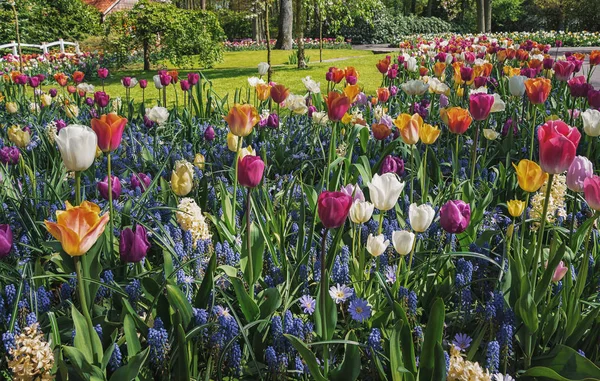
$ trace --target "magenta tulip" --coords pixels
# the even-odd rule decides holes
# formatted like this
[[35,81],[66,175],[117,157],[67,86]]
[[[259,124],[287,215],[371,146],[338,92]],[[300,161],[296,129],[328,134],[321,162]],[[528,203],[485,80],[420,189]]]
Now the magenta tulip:
[[121,233],[119,248],[121,261],[129,263],[136,263],[142,260],[146,255],[150,246],[145,228],[140,225],[136,225],[135,232],[130,228],[124,229]]
[[585,76],[577,76],[579,77],[574,77],[567,82],[570,92],[571,96],[576,97],[586,97],[589,91],[589,90],[593,90],[593,86],[587,82]]
[[143,79],[139,80],[139,82],[140,88],[144,89],[146,88],[148,84],[148,80],[144,79]]
[[106,68],[99,68],[97,71],[98,77],[101,79],[106,79],[108,77],[109,73],[108,69]]
[[137,187],[138,188],[143,192],[147,189],[151,182],[151,178],[147,175],[143,173],[136,173],[138,174],[133,173],[131,176],[131,187],[134,191]]
[[261,182],[263,175],[265,164],[259,156],[255,156],[247,155],[238,161],[238,181],[240,185],[250,188],[254,188]]
[[577,148],[581,135],[577,128],[573,128],[569,126],[564,122],[560,120],[552,120],[541,126],[538,131],[538,135],[540,159],[540,165],[543,170],[550,174],[556,174],[561,173],[567,170],[575,158]]
[[401,158],[390,155],[387,155],[382,162],[381,167],[379,173],[381,174],[390,173],[395,173],[399,176],[404,175],[404,162]]
[[190,89],[190,84],[188,80],[186,80],[184,79],[180,81],[180,86],[182,91],[189,91]]
[[568,271],[568,267],[566,266],[565,265],[563,261],[560,261],[559,265],[555,269],[552,277],[552,281],[556,283],[560,281],[565,276]]
[[[112,180],[112,197],[114,201],[119,198],[122,190],[120,181],[117,176],[111,176]],[[102,181],[97,183],[97,187],[100,194],[103,199],[107,200],[109,199],[108,188],[108,177],[106,176]]]
[[553,68],[555,73],[555,77],[560,81],[566,82],[570,77],[573,73],[575,69],[574,63],[564,60],[554,62]]
[[598,211],[600,211],[600,177],[595,175],[590,177],[589,177],[584,180],[584,196],[586,201],[591,209]]
[[196,85],[199,82],[200,76],[198,73],[188,73],[187,77],[188,79],[189,84],[192,86]]
[[10,253],[12,249],[13,243],[13,235],[9,224],[0,224],[0,259],[7,257]]
[[571,190],[575,192],[582,192],[584,188],[584,180],[589,177],[593,176],[593,165],[590,160],[583,156],[577,156],[573,161],[569,167],[566,178],[567,187]]
[[337,192],[323,191],[318,198],[318,214],[324,227],[328,229],[337,228],[343,226],[347,217],[353,201],[351,197],[342,192]]
[[493,95],[482,93],[477,93],[470,96],[470,105],[469,110],[474,120],[479,120],[479,121],[487,119],[490,113],[491,108],[494,103],[494,99]]
[[440,224],[445,231],[452,234],[456,234],[464,232],[470,223],[471,212],[470,205],[461,200],[450,200],[445,204],[444,204],[440,210]]
[[106,92],[102,91],[98,91],[94,93],[94,100],[96,104],[100,107],[105,107],[108,105],[110,97],[109,96]]

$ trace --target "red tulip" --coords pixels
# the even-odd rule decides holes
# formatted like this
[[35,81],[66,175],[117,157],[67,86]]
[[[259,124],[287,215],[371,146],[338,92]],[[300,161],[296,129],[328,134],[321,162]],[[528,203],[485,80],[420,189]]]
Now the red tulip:
[[376,91],[379,102],[383,103],[387,102],[390,96],[390,92],[388,88],[384,87],[382,88],[378,88]]
[[326,229],[337,228],[343,226],[348,214],[353,201],[351,197],[341,192],[337,192],[323,191],[318,198],[318,215]]
[[328,112],[328,116],[329,120],[334,121],[340,121],[348,110],[350,106],[350,99],[344,95],[335,91],[331,91],[325,99],[327,104]]
[[240,185],[250,188],[256,187],[260,182],[263,176],[265,165],[261,158],[258,156],[247,155],[238,161],[238,181]]
[[78,84],[82,82],[84,78],[85,74],[83,72],[79,71],[75,71],[74,73],[73,71],[72,77],[73,81]]
[[577,128],[571,127],[561,120],[552,120],[541,126],[538,131],[538,135],[540,158],[540,165],[545,172],[552,174],[556,174],[561,173],[567,170],[575,158],[577,148],[581,135]]
[[584,185],[584,193],[585,199],[589,206],[592,210],[600,211],[600,176],[594,176],[586,178],[583,183]]
[[593,90],[593,86],[591,84],[587,83],[586,79],[583,75],[581,76],[574,77],[567,82],[570,92],[571,96],[576,97],[586,97],[589,90]]
[[272,99],[275,103],[279,104],[286,100],[290,93],[289,89],[282,84],[277,84],[273,86],[272,86],[270,90],[270,94]]
[[127,119],[119,116],[114,113],[108,113],[110,114],[100,116],[100,118],[93,118],[91,121],[92,128],[98,137],[98,147],[104,152],[111,152],[118,148],[121,142],[124,128],[127,123]]
[[487,119],[490,113],[491,108],[494,102],[494,98],[493,95],[481,93],[477,93],[470,96],[470,106],[469,110],[474,120],[479,120],[479,121]]

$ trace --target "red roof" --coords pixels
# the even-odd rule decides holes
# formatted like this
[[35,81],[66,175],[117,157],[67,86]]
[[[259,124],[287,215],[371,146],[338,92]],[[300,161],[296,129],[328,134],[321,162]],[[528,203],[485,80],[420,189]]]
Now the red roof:
[[104,14],[113,4],[119,1],[120,0],[84,0],[85,3],[94,7]]

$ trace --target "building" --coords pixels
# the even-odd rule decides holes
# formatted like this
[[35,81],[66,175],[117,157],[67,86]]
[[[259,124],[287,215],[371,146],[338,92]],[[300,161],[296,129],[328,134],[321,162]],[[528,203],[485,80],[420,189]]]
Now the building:
[[102,14],[102,20],[104,21],[105,17],[109,14],[113,12],[132,9],[139,0],[84,0],[85,3],[94,7]]

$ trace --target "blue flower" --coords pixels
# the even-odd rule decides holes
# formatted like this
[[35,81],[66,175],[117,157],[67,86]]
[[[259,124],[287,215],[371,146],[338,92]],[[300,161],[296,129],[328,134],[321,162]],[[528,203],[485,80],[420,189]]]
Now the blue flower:
[[316,303],[315,299],[308,295],[303,295],[299,300],[300,305],[304,312],[305,313],[311,315],[315,312]]
[[332,299],[338,304],[345,302],[350,296],[352,296],[354,292],[352,288],[350,288],[345,285],[343,285],[337,284],[336,286],[332,286],[329,291],[329,293]]
[[366,300],[357,298],[350,302],[349,308],[349,312],[351,316],[355,321],[362,322],[368,319],[371,315],[371,308],[368,304]]
[[463,351],[469,348],[472,341],[472,340],[468,335],[460,333],[459,333],[457,334],[456,334],[453,341],[452,342],[453,345],[457,347],[462,351]]

